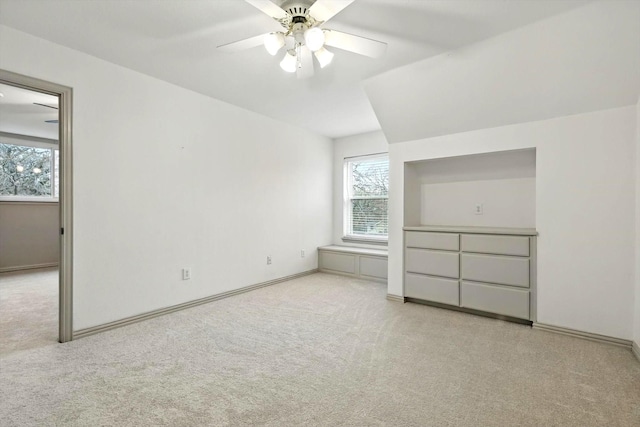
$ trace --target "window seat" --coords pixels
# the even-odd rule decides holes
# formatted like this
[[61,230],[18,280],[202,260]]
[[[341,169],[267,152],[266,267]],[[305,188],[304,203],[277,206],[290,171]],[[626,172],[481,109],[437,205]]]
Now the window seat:
[[350,246],[333,245],[318,247],[318,265],[319,271],[384,282],[387,281],[388,250],[384,249],[373,249]]

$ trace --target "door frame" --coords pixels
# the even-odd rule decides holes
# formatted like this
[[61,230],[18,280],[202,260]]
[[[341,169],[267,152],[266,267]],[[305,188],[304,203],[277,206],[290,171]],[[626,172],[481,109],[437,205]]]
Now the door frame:
[[60,229],[59,282],[59,342],[63,343],[73,340],[73,199],[72,182],[73,178],[72,169],[72,104],[73,90],[69,87],[0,69],[0,83],[48,94],[59,97],[59,139],[58,143],[60,172],[59,177],[59,225]]

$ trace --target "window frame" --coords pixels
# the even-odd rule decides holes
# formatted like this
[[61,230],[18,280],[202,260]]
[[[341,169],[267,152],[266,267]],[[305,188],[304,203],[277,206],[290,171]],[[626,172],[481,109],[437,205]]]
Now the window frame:
[[[387,166],[389,163],[389,156],[387,152],[343,158],[343,234],[342,241],[348,243],[354,243],[378,245],[382,245],[386,246],[388,243],[388,232],[385,236],[357,234],[352,233],[352,217],[351,212],[353,200],[374,199],[383,199],[388,200],[388,194],[385,196],[369,196],[351,197],[352,181],[352,177],[351,164],[360,161],[383,159],[387,159]],[[388,202],[387,204],[387,225],[388,223]]]
[[59,194],[55,194],[55,177],[56,173],[55,166],[55,150],[60,154],[60,149],[58,140],[26,135],[8,133],[0,131],[0,144],[5,144],[44,149],[51,149],[50,164],[50,172],[54,175],[51,179],[51,196],[14,196],[0,195],[0,202],[18,202],[41,203],[59,203]]

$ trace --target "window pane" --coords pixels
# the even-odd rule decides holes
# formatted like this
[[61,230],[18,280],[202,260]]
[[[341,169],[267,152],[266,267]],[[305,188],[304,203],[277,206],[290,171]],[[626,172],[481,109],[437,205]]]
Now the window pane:
[[366,199],[352,200],[351,212],[352,218],[352,234],[386,236],[388,232],[387,210],[388,204],[388,199]]
[[51,161],[52,149],[7,144],[0,144],[0,196],[37,196],[52,197],[51,171]]
[[352,162],[352,196],[356,197],[361,196],[387,196],[389,183],[388,164],[388,159],[376,159],[365,161]]
[[347,234],[365,236],[386,237],[388,233],[388,221],[387,217],[389,177],[388,164],[388,157],[358,158],[347,162],[348,180],[348,215],[351,217],[345,220],[350,224]]

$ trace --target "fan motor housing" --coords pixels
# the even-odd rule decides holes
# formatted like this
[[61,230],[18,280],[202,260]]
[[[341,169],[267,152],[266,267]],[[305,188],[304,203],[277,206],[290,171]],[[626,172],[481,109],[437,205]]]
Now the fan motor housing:
[[301,17],[307,17],[309,8],[315,3],[315,0],[306,0],[308,1],[300,0],[285,0],[280,2],[279,6],[294,18]]

